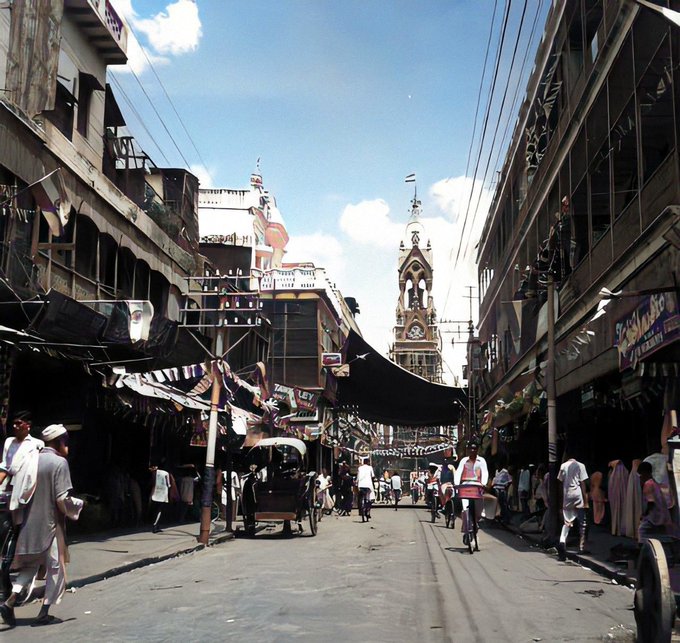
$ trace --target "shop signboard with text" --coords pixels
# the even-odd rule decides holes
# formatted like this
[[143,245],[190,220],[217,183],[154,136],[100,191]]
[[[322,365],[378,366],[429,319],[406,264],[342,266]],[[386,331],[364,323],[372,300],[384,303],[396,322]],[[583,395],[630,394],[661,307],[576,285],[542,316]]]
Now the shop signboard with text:
[[678,302],[677,295],[673,292],[666,292],[651,295],[644,297],[636,308],[623,318],[617,321],[615,331],[615,340],[619,358],[619,366],[621,371],[630,368],[635,368],[640,360],[644,359],[660,349],[668,345],[680,337],[680,316],[678,312]]

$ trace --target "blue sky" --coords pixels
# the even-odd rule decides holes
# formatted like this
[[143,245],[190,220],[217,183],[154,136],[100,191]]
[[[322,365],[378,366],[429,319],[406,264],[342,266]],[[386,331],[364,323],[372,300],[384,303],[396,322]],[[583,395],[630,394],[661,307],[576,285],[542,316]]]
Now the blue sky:
[[[346,296],[355,296],[361,305],[360,326],[367,340],[384,354],[390,341],[397,299],[397,253],[413,191],[403,178],[415,171],[426,229],[431,236],[435,255],[435,305],[441,318],[464,320],[470,317],[466,286],[475,285],[474,240],[462,245],[469,251],[455,266],[449,255],[455,256],[472,183],[472,168],[466,173],[477,100],[494,5],[494,0],[373,0],[169,1],[114,0],[114,4],[128,19],[174,104],[173,109],[148,64],[131,43],[130,62],[187,161],[206,186],[244,188],[259,156],[265,186],[275,196],[291,236],[287,260],[311,260],[324,267]],[[153,136],[152,142],[124,101],[119,99],[133,133],[158,165],[186,165],[131,74],[114,68],[115,76]],[[539,15],[524,74],[531,68],[549,2],[529,1],[518,59],[519,66],[537,9]],[[455,334],[443,333],[448,380],[459,374],[464,352],[450,348]],[[471,229],[478,234],[489,198],[490,172],[481,195],[482,206]],[[489,66],[495,55],[504,1],[498,0]],[[521,7],[511,10],[507,36],[512,43],[517,36]],[[514,121],[515,113],[491,116],[490,127],[500,119],[499,144],[506,120]],[[173,110],[178,112],[191,138],[184,131]],[[489,70],[481,107],[488,96]],[[523,95],[525,81],[520,81],[519,96]],[[476,187],[481,189],[481,172]]]

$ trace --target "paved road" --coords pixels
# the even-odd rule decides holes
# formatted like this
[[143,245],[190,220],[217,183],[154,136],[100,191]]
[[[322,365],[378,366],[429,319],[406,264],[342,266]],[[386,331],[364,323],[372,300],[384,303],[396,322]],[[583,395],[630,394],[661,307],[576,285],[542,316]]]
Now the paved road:
[[427,642],[566,641],[633,640],[632,592],[572,563],[559,563],[539,550],[531,549],[513,535],[499,529],[487,529],[480,534],[480,552],[471,556],[462,545],[460,533],[429,522],[426,510],[406,507],[396,512],[388,508],[375,508],[372,522],[363,525],[357,516],[323,519],[318,537],[281,538],[276,532],[263,532],[254,540],[240,539],[96,583],[69,594],[52,612],[65,621],[45,628],[27,627],[38,608],[36,604],[18,609],[19,624],[13,632],[2,631],[2,643],[40,641],[49,635],[50,641],[195,641],[220,640],[270,642],[298,641]]

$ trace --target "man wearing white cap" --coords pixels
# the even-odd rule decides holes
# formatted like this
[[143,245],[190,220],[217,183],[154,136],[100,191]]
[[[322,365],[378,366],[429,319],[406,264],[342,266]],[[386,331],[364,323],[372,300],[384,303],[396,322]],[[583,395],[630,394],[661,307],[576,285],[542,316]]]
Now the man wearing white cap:
[[65,586],[65,571],[66,553],[64,527],[64,515],[76,520],[82,507],[82,501],[68,496],[72,486],[66,458],[68,454],[68,432],[62,424],[54,424],[45,428],[40,435],[46,445],[39,454],[36,488],[32,498],[25,508],[23,524],[17,543],[16,556],[19,572],[9,597],[0,607],[0,615],[5,623],[13,627],[15,623],[14,608],[20,593],[32,583],[41,565],[46,568],[46,584],[43,604],[33,625],[44,625],[57,620],[49,614],[50,605],[60,602]]

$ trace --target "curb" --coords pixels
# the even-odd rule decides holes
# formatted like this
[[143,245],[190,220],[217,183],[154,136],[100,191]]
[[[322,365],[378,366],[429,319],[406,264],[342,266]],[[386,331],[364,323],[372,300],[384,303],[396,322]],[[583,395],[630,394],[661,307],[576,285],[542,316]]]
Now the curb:
[[[601,562],[574,552],[566,551],[566,557],[567,559],[593,571],[598,574],[616,582],[617,584],[634,588],[636,583],[636,578],[629,576],[624,572],[612,568]],[[554,553],[550,551],[551,547],[546,547],[540,542],[532,538],[530,534],[523,533],[515,527],[510,525],[503,525],[503,527],[516,536],[537,547],[542,550],[545,554],[552,557],[556,555],[556,549]]]
[[[200,551],[207,548],[203,543],[165,555],[148,557],[108,570],[89,576],[71,581],[66,584],[66,590],[80,588],[90,584],[98,582],[147,566]],[[228,541],[234,539],[234,532],[226,532],[211,539],[207,547],[211,547]]]

